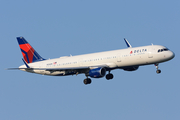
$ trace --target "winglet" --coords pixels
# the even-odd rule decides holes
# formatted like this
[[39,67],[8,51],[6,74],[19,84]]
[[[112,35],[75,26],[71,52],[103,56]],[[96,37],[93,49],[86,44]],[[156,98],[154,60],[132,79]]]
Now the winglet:
[[126,38],[124,38],[125,41],[127,45],[127,47],[132,48],[132,47],[129,42],[128,42]]

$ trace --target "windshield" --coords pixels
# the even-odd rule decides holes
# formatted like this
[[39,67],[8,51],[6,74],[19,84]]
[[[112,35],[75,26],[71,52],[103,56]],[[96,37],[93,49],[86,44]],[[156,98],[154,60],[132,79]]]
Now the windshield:
[[169,49],[168,48],[164,48],[162,49],[158,49],[158,52],[169,51]]

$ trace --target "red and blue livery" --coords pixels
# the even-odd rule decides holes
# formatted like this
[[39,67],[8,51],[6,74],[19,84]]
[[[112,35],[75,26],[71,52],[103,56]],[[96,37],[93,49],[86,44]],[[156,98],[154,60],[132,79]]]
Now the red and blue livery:
[[19,46],[20,48],[25,62],[27,63],[31,63],[39,61],[46,60],[40,56],[34,49],[24,38],[25,37],[17,37],[17,42],[18,40]]

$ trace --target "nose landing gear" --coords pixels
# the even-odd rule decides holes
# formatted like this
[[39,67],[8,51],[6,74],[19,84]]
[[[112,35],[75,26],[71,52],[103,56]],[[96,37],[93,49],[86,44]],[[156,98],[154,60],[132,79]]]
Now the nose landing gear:
[[158,64],[155,64],[156,69],[157,69],[156,72],[158,74],[162,72],[160,71],[162,70],[158,69],[159,68],[158,65],[160,64],[156,63]]

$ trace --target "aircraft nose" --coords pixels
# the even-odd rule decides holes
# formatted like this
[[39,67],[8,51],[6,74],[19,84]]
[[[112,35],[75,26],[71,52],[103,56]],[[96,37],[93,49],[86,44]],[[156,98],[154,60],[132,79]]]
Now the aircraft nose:
[[175,57],[175,53],[171,51],[170,50],[169,58],[172,59]]
[[175,53],[173,51],[172,54],[173,52],[172,58],[176,57],[175,56]]

